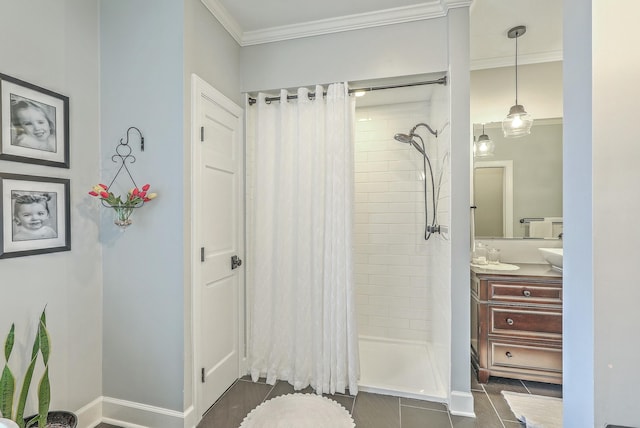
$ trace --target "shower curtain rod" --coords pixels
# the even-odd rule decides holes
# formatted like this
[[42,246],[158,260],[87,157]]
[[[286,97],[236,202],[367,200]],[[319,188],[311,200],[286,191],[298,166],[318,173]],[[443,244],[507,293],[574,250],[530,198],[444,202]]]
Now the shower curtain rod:
[[[417,82],[413,83],[402,84],[360,88],[349,89],[348,93],[351,94],[357,92],[367,92],[379,90],[391,89],[417,86],[435,84],[440,84],[447,85],[447,76],[442,76],[444,77],[434,80]],[[273,101],[279,101],[280,97],[275,96],[273,97],[266,97],[265,102],[269,103]],[[254,98],[249,96],[248,100],[249,106],[254,104],[258,101]],[[286,100],[293,100],[299,97],[296,95],[288,95]],[[314,98],[316,93],[309,93],[309,98]],[[324,92],[322,96],[326,96],[326,92]]]

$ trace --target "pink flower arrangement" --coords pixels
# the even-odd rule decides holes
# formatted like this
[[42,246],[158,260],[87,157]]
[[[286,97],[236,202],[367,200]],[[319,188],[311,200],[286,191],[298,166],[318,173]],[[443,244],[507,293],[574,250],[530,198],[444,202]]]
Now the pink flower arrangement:
[[121,196],[116,196],[111,192],[109,190],[107,186],[103,184],[97,184],[89,193],[89,195],[96,197],[113,207],[134,208],[141,206],[143,203],[148,202],[157,197],[157,193],[149,193],[150,185],[146,183],[141,189],[135,188],[131,189],[127,194],[126,198],[123,200]]

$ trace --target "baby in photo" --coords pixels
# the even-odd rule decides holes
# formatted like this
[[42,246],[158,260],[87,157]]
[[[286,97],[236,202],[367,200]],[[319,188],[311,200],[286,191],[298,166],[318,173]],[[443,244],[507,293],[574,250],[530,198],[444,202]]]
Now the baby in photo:
[[56,151],[55,122],[51,116],[55,114],[55,109],[49,106],[23,98],[12,95],[11,110],[12,131],[13,137],[11,144],[27,148],[52,152]]
[[57,238],[57,232],[48,224],[51,215],[49,205],[51,199],[51,195],[47,193],[34,193],[30,192],[15,195],[14,203],[13,218],[14,222],[13,235],[13,241],[20,241],[44,239]]

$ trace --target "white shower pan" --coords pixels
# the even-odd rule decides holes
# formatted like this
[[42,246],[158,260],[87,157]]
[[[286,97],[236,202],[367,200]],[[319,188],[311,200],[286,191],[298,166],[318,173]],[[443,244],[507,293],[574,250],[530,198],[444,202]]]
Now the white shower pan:
[[360,361],[360,376],[359,387],[360,391],[438,402],[446,402],[446,393],[439,375],[433,364],[428,344],[394,341],[373,337],[360,337],[359,343]]

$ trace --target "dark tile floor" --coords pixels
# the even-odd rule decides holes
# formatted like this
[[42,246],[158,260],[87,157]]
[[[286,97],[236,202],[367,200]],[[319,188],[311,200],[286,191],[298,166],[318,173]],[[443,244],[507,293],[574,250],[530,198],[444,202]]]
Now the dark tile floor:
[[[471,387],[474,398],[476,418],[468,418],[452,415],[448,411],[446,406],[442,404],[410,399],[360,392],[356,397],[337,394],[328,397],[338,402],[351,413],[357,428],[512,428],[524,426],[518,422],[501,394],[502,390],[558,397],[562,397],[562,387],[558,385],[501,378],[491,378],[488,384],[479,384],[472,372],[472,383]],[[247,377],[237,380],[214,405],[210,408],[197,428],[237,428],[248,413],[261,403],[277,396],[294,392],[293,387],[286,382],[280,381],[273,386],[265,383],[263,379],[255,383]],[[103,423],[95,428],[119,428]],[[312,389],[308,388],[298,392],[313,393]]]

